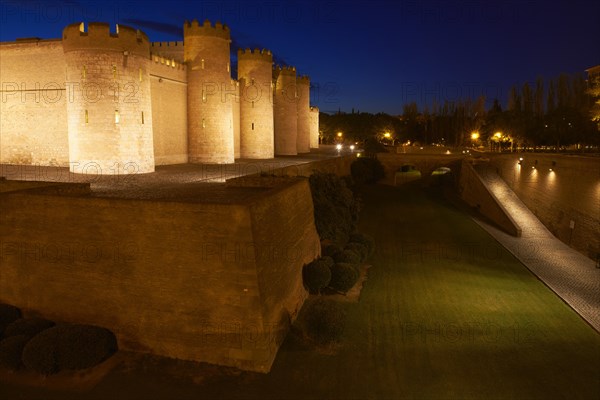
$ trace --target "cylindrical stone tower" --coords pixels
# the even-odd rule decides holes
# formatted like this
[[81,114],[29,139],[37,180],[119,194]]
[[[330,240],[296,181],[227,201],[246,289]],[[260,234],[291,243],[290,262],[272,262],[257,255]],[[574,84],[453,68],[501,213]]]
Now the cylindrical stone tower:
[[274,121],[275,155],[297,155],[297,126],[296,85],[296,71],[294,67],[277,67],[273,69],[274,93]]
[[310,149],[316,148],[314,149],[319,148],[319,108],[313,105],[310,109]]
[[108,23],[90,23],[86,32],[84,23],[68,25],[63,31],[63,47],[66,61],[67,105],[70,170],[75,173],[104,174],[145,173],[154,171],[154,158],[150,82],[148,70],[149,62],[149,40],[143,32],[126,26],[117,25],[115,33],[111,33]]
[[297,85],[297,119],[298,117],[297,126],[297,153],[306,153],[310,152],[310,81],[308,76],[298,76],[296,81]]
[[240,120],[241,124],[240,143],[240,154],[242,158],[265,159],[274,158],[274,134],[272,78],[273,68],[272,55],[270,51],[257,49],[253,51],[249,49],[243,50],[239,49],[238,54],[238,77],[240,84]]
[[235,95],[235,87],[231,84],[230,63],[230,32],[228,27],[217,22],[213,28],[208,20],[201,25],[195,20],[190,23],[186,21],[184,25],[184,60],[187,65],[188,91],[188,149],[190,162],[205,163],[234,163],[234,146],[233,113],[232,102]]

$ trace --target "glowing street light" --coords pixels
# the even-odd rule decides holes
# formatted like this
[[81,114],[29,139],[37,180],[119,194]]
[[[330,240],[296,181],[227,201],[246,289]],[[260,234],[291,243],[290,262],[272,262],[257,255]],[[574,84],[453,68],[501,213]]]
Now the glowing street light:
[[475,131],[471,133],[471,138],[473,141],[477,141],[479,139],[480,135],[478,132]]
[[385,138],[390,138],[391,136],[390,132],[385,132],[384,135]]
[[337,132],[337,137],[341,138],[343,135],[344,134],[340,131],[341,132]]
[[355,147],[354,145],[350,145],[350,150],[353,151],[354,151]]
[[500,132],[496,132],[494,135],[495,138],[500,139],[502,137],[502,133]]
[[338,152],[342,150],[342,144],[338,144],[337,143],[336,148]]

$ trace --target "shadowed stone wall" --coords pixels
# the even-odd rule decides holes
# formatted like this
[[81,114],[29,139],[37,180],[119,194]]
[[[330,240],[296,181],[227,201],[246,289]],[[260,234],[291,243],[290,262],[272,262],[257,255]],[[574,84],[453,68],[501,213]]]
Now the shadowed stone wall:
[[201,361],[261,372],[269,371],[280,343],[306,296],[302,283],[302,266],[320,254],[319,240],[314,225],[312,201],[307,181],[301,178],[269,190],[255,190],[252,195],[228,204],[215,204],[167,201],[147,201],[91,197],[81,185],[24,183],[24,191],[13,181],[0,181],[0,206],[2,210],[0,230],[0,302],[11,304],[54,320],[96,324],[112,330],[117,336],[120,348],[152,353],[175,358]]
[[[600,251],[600,157],[571,156],[548,154],[514,153],[513,154],[495,155],[490,157],[490,163],[525,204],[555,236],[587,256],[591,256],[591,251]],[[571,220],[575,224],[571,230]],[[518,164],[520,157],[524,159]]]

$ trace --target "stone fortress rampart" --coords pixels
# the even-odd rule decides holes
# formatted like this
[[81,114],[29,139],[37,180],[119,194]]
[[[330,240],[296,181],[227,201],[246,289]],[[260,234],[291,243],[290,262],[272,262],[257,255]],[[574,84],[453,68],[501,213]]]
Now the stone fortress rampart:
[[187,163],[233,163],[236,158],[267,159],[279,155],[297,155],[318,147],[318,113],[310,108],[310,79],[296,74],[296,68],[273,66],[273,53],[264,49],[241,49],[238,53],[238,75],[232,80],[229,27],[220,23],[194,21],[183,23],[183,41],[151,42],[145,32],[123,25],[112,27],[105,23],[75,23],[64,28],[61,39],[44,40],[32,38],[0,43],[1,123],[0,163],[51,166],[67,166],[76,173],[115,174],[153,172],[156,165]]

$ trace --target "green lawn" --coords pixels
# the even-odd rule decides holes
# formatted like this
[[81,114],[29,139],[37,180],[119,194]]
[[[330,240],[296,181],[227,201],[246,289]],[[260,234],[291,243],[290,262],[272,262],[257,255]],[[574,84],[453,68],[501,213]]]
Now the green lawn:
[[[361,215],[360,229],[375,237],[378,249],[372,261],[373,265],[359,304],[348,307],[349,317],[344,349],[335,357],[300,354],[282,349],[273,370],[271,384],[289,388],[276,394],[292,393],[323,398],[383,398],[462,399],[466,398],[565,399],[598,399],[600,395],[600,336],[531,273],[463,213],[411,187],[394,188],[378,186],[363,195],[365,207]],[[302,380],[292,370],[302,371],[308,375]]]
[[194,386],[190,379],[177,379],[161,376],[159,369],[145,371],[112,373],[91,393],[85,395],[89,398],[103,398],[110,394],[115,398],[216,398],[421,399],[506,399],[598,399],[600,391],[600,336],[524,267],[464,214],[411,186],[398,188],[375,186],[363,195],[364,205],[360,223],[361,230],[375,237],[378,249],[372,259],[372,268],[358,304],[347,304],[348,320],[342,348],[335,356],[308,350],[299,346],[290,335],[280,351],[270,374],[264,375],[246,373],[212,378]]

